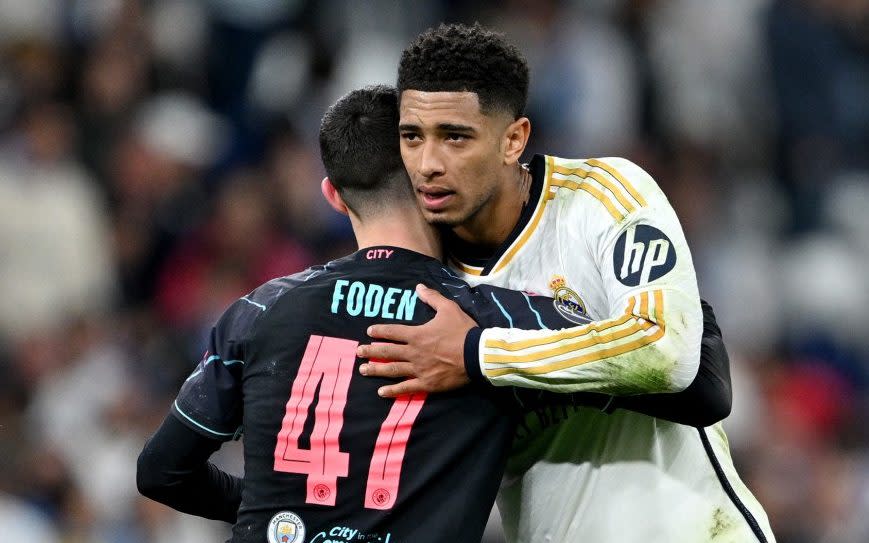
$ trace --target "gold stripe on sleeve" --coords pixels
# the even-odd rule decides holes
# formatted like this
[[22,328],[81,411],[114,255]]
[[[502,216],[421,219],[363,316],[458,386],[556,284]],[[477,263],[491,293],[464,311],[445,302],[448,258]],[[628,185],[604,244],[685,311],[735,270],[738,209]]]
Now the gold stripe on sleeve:
[[489,370],[485,370],[486,375],[491,378],[512,374],[537,375],[553,372],[623,354],[639,349],[655,342],[664,335],[664,327],[659,327],[657,331],[651,335],[641,337],[636,340],[623,345],[597,351],[578,357],[568,359],[549,364],[527,368],[508,368]]
[[664,308],[663,294],[663,290],[658,289],[654,291],[655,308],[655,312],[654,319],[661,327],[665,327],[665,321],[663,308]]
[[585,162],[590,166],[604,170],[621,184],[631,195],[639,204],[641,208],[649,206],[646,201],[638,191],[634,188],[632,184],[613,167],[597,159],[590,159]]
[[621,222],[624,218],[624,216],[602,192],[586,183],[580,183],[568,180],[554,179],[553,178],[552,183],[554,186],[563,187],[573,190],[581,190],[586,192],[602,203],[617,222]]
[[569,168],[562,166],[556,166],[555,173],[568,176],[574,176],[583,179],[590,177],[599,183],[607,189],[625,209],[629,213],[633,212],[636,207],[622,192],[615,184],[599,173],[593,170],[586,170],[582,168]]
[[576,339],[593,331],[602,332],[621,325],[634,318],[632,314],[636,303],[635,299],[631,298],[628,303],[625,313],[620,317],[612,321],[608,321],[571,328],[545,336],[541,338],[515,341],[511,341],[496,339],[486,340],[485,345],[485,349],[495,348],[510,351],[518,351],[533,347],[545,345],[569,339]]
[[[577,343],[527,355],[484,355],[484,363],[499,363],[503,364],[536,361],[594,345],[597,340],[602,340],[599,346],[603,347],[607,344],[640,333],[639,337],[621,345],[598,349],[583,355],[533,367],[516,367],[485,369],[486,376],[495,377],[513,374],[538,375],[561,370],[633,351],[653,343],[662,337],[665,332],[663,291],[659,289],[653,292],[656,321],[647,320],[633,324],[624,330],[611,333],[599,338],[592,337]],[[640,297],[640,315],[648,320],[648,292],[641,292]],[[634,318],[632,311],[636,301],[631,298],[625,317]],[[589,333],[593,325],[586,327],[578,337]],[[604,330],[616,327],[611,323],[602,327]],[[648,336],[644,334],[656,326],[656,331]],[[622,323],[627,322],[623,316]],[[487,348],[491,341],[487,341]]]
[[647,321],[641,321],[635,318],[631,325],[623,329],[606,334],[598,335],[593,335],[578,342],[574,342],[558,347],[523,355],[484,355],[484,363],[491,364],[505,364],[538,361],[594,346],[601,347],[609,343],[626,338],[655,326]]

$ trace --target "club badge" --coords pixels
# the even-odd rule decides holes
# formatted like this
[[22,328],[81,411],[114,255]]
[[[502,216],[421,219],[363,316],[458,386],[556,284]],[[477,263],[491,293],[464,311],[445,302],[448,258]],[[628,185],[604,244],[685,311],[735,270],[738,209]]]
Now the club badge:
[[294,513],[289,511],[283,511],[273,516],[269,523],[267,530],[268,543],[304,543],[305,537],[305,526],[300,517]]
[[555,309],[567,320],[576,324],[585,324],[590,322],[586,312],[585,304],[577,293],[567,286],[565,278],[559,275],[555,275],[549,282],[549,286],[553,293]]

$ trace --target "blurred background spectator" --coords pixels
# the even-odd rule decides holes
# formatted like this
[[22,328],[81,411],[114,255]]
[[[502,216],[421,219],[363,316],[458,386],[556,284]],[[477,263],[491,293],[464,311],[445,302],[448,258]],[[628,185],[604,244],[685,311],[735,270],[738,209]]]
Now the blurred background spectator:
[[[354,249],[349,224],[320,201],[317,131],[321,114],[340,95],[363,84],[394,81],[399,52],[415,34],[441,21],[485,22],[504,31],[527,55],[533,71],[529,112],[535,130],[529,151],[571,156],[622,155],[651,171],[677,210],[693,249],[702,293],[716,308],[732,355],[735,406],[726,424],[737,465],[766,508],[781,543],[864,543],[869,537],[869,336],[861,328],[869,312],[869,0],[535,0],[399,3],[383,0],[0,0],[0,459],[0,519],[4,541],[126,543],[219,541],[227,526],[183,516],[137,496],[134,483],[135,457],[200,355],[210,324],[232,300],[271,277],[288,274]],[[241,472],[238,443],[222,449],[219,459],[230,471]],[[500,541],[496,528],[486,540]]]

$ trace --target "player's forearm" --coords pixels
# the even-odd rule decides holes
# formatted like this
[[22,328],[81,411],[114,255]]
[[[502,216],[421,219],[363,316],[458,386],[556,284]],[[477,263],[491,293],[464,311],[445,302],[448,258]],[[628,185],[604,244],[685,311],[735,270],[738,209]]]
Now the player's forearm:
[[609,410],[624,409],[689,426],[706,427],[721,421],[729,415],[731,404],[729,397],[730,389],[715,376],[701,370],[691,385],[681,392],[672,394],[652,394],[617,397],[609,406]]
[[137,462],[137,485],[141,494],[181,512],[212,519],[235,523],[241,499],[242,483],[240,479],[222,471],[207,461],[211,454],[221,446],[221,442],[206,438],[189,429],[170,414],[155,434],[146,444]]
[[646,394],[616,397],[598,393],[546,394],[543,401],[563,402],[560,397],[569,396],[574,405],[581,405],[611,412],[617,409],[624,409],[681,424],[700,427],[710,426],[726,418],[731,410],[732,396],[729,366],[729,357],[712,309],[707,303],[700,301],[703,305],[704,328],[701,346],[700,363],[697,375],[690,385],[681,392],[666,394]]
[[480,367],[475,373],[497,386],[518,386],[565,392],[583,391],[622,395],[682,391],[692,382],[697,372],[700,348],[701,322],[699,304],[678,291],[657,289],[639,293],[630,299],[623,314],[615,318],[563,330],[526,330],[495,328],[482,331],[475,346],[471,337],[466,345],[466,361],[470,376],[474,370],[474,361]]
[[625,409],[685,425],[703,427],[712,425],[726,418],[731,410],[732,400],[727,353],[721,336],[705,336],[702,341],[701,364],[695,379],[684,391],[671,394],[650,394],[617,397],[608,405],[608,410]]

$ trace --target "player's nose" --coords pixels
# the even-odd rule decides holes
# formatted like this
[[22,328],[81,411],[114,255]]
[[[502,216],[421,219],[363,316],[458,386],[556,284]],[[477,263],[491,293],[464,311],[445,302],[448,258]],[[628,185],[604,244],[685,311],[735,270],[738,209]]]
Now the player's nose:
[[421,150],[419,157],[419,172],[423,177],[428,178],[436,177],[443,174],[445,169],[443,158],[434,145],[426,144]]

